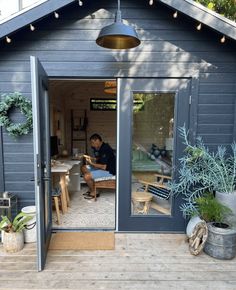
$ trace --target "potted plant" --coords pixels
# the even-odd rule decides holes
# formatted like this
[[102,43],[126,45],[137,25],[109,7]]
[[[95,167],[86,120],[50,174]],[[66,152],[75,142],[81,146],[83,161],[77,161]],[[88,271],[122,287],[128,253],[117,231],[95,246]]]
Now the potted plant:
[[24,246],[24,237],[23,230],[26,226],[28,221],[33,217],[29,215],[21,212],[13,219],[13,221],[6,216],[1,216],[2,219],[0,223],[0,230],[2,230],[2,240],[4,249],[8,252],[16,252],[21,250]]
[[226,217],[232,213],[231,209],[226,206],[225,206],[218,201],[211,192],[206,192],[200,197],[196,198],[195,202],[196,208],[192,213],[191,215],[193,216],[197,215],[201,217],[201,219],[205,220],[207,223],[212,222],[218,227],[227,228],[228,226],[226,223]]
[[198,214],[201,218],[207,222],[208,231],[208,235],[204,247],[204,251],[209,255],[215,258],[222,259],[231,259],[235,257],[236,253],[236,231],[226,222],[226,217],[232,214],[231,209],[226,206],[222,204],[216,199],[212,193],[208,192],[203,194],[203,196],[199,197],[195,200],[196,206],[196,211],[192,213],[195,215]]
[[[201,137],[196,138],[196,144],[191,145],[188,140],[188,134],[184,125],[183,127],[179,128],[180,134],[183,138],[183,142],[186,146],[185,150],[185,154],[180,160],[179,180],[170,184],[171,189],[173,194],[182,194],[183,196],[184,202],[181,207],[184,217],[188,216],[189,212],[193,212],[195,209],[195,204],[194,200],[202,195],[205,191],[216,192],[216,197],[220,202],[229,207],[230,207],[234,215],[236,215],[236,194],[235,190],[236,184],[236,143],[231,144],[231,148],[232,154],[230,155],[227,151],[226,147],[219,146],[216,152],[211,152],[204,144]],[[225,196],[224,200],[220,199],[217,195],[221,193]],[[231,200],[227,202],[227,196]]]
[[[207,220],[208,236],[205,247],[205,251],[212,256],[221,259],[230,259],[235,256],[236,244],[236,237],[234,228],[228,225],[224,228],[217,227],[221,224],[223,218],[227,223],[232,215],[230,211],[225,209],[228,203],[218,203],[213,194],[214,192],[224,192],[224,196],[233,196],[236,198],[235,190],[236,176],[236,143],[231,144],[232,155],[228,154],[225,147],[219,146],[216,152],[210,152],[203,142],[200,136],[198,137],[195,145],[191,145],[188,140],[188,134],[184,126],[179,129],[185,146],[185,154],[180,160],[179,179],[170,183],[169,185],[173,194],[181,194],[183,198],[181,209],[185,218],[191,217],[195,213],[199,213],[199,215]],[[236,204],[231,201],[228,207],[232,210],[235,215]],[[208,244],[215,244],[222,249],[211,250]],[[230,247],[229,254],[224,253],[229,238],[230,242]],[[212,193],[206,200],[205,192]],[[203,214],[204,206],[207,213]],[[199,219],[197,222],[200,223]]]
[[203,221],[207,222],[208,223],[212,222],[216,227],[225,228],[229,227],[229,226],[226,222],[226,217],[230,216],[232,213],[231,209],[226,206],[222,204],[214,197],[213,193],[209,192],[205,192],[202,196],[195,199],[194,202],[194,207],[188,211],[188,215],[191,217],[190,221],[187,226],[186,231],[187,236],[190,237],[193,231],[195,226]]

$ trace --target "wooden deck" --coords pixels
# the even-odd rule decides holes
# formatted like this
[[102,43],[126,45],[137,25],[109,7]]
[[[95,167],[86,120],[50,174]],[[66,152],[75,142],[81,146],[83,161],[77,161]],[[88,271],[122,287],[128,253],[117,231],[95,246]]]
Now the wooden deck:
[[196,257],[191,255],[188,250],[188,245],[185,241],[185,235],[175,234],[128,234],[120,233],[116,235],[116,249],[105,251],[49,251],[45,270],[42,272],[36,272],[36,250],[34,244],[29,244],[19,253],[10,255],[3,252],[3,248],[0,248],[0,290],[15,289],[69,289],[90,290],[107,289],[111,290],[115,289],[126,290],[162,290],[176,289],[180,290],[184,289],[199,290],[204,289],[215,290],[236,289],[236,259],[228,261],[222,261],[214,259],[204,254]]

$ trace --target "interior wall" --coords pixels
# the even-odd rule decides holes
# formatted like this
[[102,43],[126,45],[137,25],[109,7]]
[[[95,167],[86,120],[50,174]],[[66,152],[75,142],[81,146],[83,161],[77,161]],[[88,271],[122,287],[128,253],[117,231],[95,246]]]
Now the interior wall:
[[[116,111],[90,111],[90,98],[115,98],[115,94],[108,94],[104,93],[104,81],[100,80],[95,81],[93,80],[50,80],[49,92],[51,99],[51,112],[52,110],[51,120],[53,120],[52,131],[55,136],[57,133],[57,123],[56,112],[60,111],[61,115],[61,119],[63,119],[63,124],[61,124],[61,142],[60,151],[66,150],[71,154],[71,112],[73,109],[73,116],[76,123],[80,122],[79,120],[84,117],[86,110],[87,120],[87,131],[88,151],[90,154],[89,138],[93,133],[97,133],[101,135],[104,141],[109,143],[115,150],[116,146]],[[81,141],[75,141],[72,147],[77,148],[80,153],[86,151],[85,146],[85,142]],[[85,132],[81,131],[74,131],[74,137],[79,138],[85,138]]]

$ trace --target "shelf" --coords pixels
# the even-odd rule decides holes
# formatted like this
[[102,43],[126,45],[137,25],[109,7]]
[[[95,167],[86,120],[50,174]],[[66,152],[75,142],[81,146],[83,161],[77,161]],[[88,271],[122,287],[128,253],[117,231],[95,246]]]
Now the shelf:
[[[77,118],[79,122],[75,123],[75,119],[74,112],[75,111],[71,110],[71,154],[73,154],[73,148],[76,148],[74,142],[84,142],[84,150],[87,155],[87,114],[86,110],[84,110],[84,115],[83,117],[79,116],[76,116],[76,120]],[[78,144],[77,145],[78,147]]]

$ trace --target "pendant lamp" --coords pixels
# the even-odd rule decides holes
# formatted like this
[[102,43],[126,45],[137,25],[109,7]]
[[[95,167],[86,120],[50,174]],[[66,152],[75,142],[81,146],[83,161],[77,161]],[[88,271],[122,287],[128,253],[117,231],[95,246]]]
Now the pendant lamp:
[[101,30],[99,35],[96,41],[97,44],[102,47],[112,49],[128,49],[136,47],[140,44],[140,41],[136,32],[134,28],[130,26],[123,23],[122,20],[120,6],[120,0],[118,0],[118,7],[115,18],[115,22],[113,24],[106,26]]

